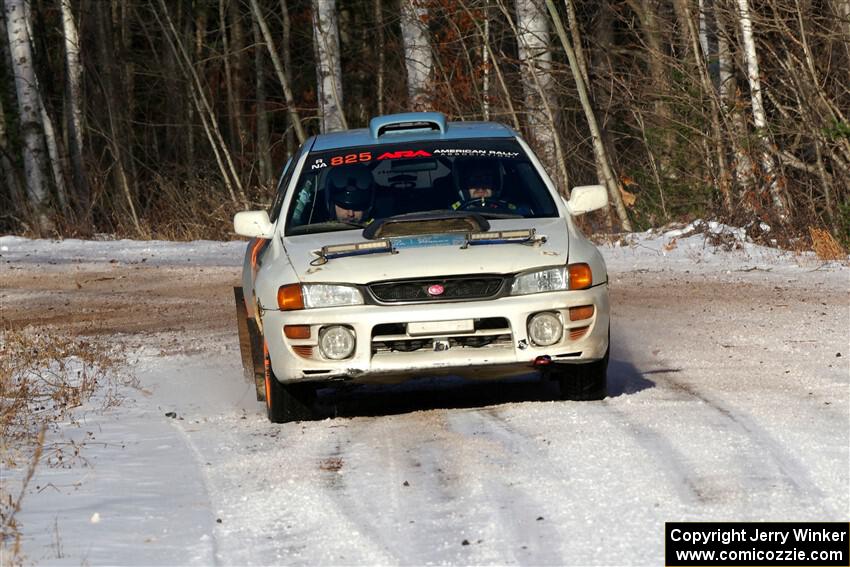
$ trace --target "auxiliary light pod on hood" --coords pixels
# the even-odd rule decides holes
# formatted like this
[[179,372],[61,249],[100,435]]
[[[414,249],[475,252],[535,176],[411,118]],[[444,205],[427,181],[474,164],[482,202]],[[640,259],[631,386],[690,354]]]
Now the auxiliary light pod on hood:
[[[516,244],[533,245],[545,243],[547,239],[543,236],[537,237],[534,228],[504,231],[494,231],[467,233],[453,237],[449,234],[442,235],[450,238],[443,239],[436,235],[431,235],[437,237],[430,246],[453,245],[460,245],[460,249],[466,249],[472,246],[504,244]],[[387,253],[394,254],[398,252],[398,248],[415,247],[408,244],[409,238],[400,238],[395,241],[386,238],[369,242],[352,243],[323,246],[320,250],[312,252],[317,256],[310,263],[314,266],[323,265],[332,259],[380,253]]]

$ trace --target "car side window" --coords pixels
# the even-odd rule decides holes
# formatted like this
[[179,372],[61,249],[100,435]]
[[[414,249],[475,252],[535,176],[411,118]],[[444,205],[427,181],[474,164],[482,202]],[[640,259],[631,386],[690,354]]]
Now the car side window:
[[286,194],[286,189],[290,183],[298,161],[306,150],[307,145],[305,144],[298,149],[287,161],[283,169],[277,188],[276,194],[272,202],[269,216],[272,223],[276,222],[280,214]]

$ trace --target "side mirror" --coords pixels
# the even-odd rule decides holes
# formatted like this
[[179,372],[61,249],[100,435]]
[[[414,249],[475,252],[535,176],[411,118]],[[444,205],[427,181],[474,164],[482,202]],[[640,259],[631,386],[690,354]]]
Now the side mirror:
[[592,211],[600,209],[608,206],[608,196],[606,188],[601,185],[588,185],[586,186],[578,186],[573,188],[567,204],[568,209],[571,215],[576,216]]
[[234,217],[234,229],[237,234],[252,238],[258,238],[271,239],[274,231],[274,226],[270,221],[267,211],[244,211],[237,213]]

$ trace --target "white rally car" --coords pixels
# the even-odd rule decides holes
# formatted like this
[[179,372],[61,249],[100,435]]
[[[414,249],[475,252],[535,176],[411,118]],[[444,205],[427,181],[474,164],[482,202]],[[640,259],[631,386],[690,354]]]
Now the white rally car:
[[417,376],[457,375],[475,379],[493,379],[537,372],[558,380],[565,399],[588,400],[605,398],[610,332],[607,270],[601,254],[576,228],[572,217],[607,205],[606,190],[598,185],[573,188],[570,200],[563,199],[528,146],[514,130],[498,123],[448,122],[440,113],[410,113],[374,118],[369,128],[324,134],[308,139],[285,167],[270,211],[239,212],[234,219],[235,232],[251,238],[244,261],[242,287],[235,290],[245,376],[256,383],[258,399],[265,400],[270,421],[281,422],[311,418],[316,390],[336,382],[393,383]]

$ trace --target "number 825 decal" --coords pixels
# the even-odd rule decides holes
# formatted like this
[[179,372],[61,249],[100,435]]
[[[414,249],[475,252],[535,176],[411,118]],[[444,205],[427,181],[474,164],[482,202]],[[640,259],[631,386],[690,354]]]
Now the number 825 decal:
[[372,156],[371,152],[362,152],[360,153],[356,153],[339,156],[335,156],[330,159],[330,165],[335,166],[346,164],[352,164],[362,162],[367,162],[372,160]]

